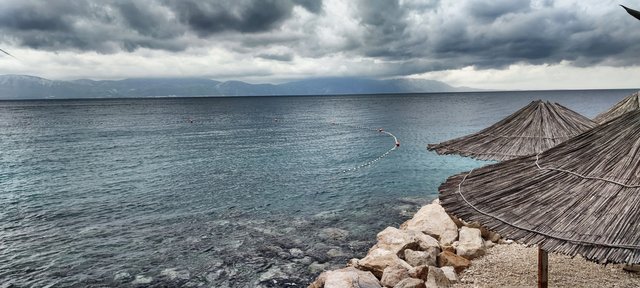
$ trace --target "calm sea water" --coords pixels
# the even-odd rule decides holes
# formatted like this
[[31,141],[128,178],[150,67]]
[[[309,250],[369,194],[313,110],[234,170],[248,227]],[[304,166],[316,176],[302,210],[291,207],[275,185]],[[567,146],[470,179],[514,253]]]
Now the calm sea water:
[[[321,270],[344,265],[349,258],[364,256],[380,229],[398,225],[420,206],[436,197],[438,185],[450,175],[487,163],[455,156],[439,156],[426,150],[426,145],[480,130],[538,98],[558,102],[591,118],[633,91],[613,90],[605,91],[506,92],[409,95],[106,100],[0,101],[0,283],[2,287],[43,286],[59,287],[76,286],[294,287],[307,285]],[[402,146],[369,166],[349,172],[342,171],[373,161],[394,146],[393,138],[374,129],[383,128],[397,136]]]

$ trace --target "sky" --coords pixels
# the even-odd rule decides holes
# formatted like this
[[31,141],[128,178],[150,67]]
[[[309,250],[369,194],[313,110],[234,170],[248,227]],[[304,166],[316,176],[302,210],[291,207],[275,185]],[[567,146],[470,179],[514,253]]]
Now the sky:
[[323,77],[412,78],[439,80],[451,85],[488,89],[513,90],[640,88],[640,22],[626,13],[618,4],[640,10],[640,0],[463,0],[459,1],[419,0],[94,0],[1,0],[0,5],[0,48],[12,54],[15,58],[0,53],[0,74],[24,74],[59,80],[87,78],[96,80],[141,77],[203,77],[219,80],[239,80],[251,83],[280,83],[299,79]]

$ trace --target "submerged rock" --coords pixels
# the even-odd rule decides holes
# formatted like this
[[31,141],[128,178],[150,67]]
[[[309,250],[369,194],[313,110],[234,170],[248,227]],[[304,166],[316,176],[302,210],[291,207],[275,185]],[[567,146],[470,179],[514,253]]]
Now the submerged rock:
[[419,231],[434,237],[443,245],[449,245],[458,238],[458,233],[457,226],[441,206],[435,203],[433,204],[425,205],[415,214],[413,218],[407,221],[401,225],[401,229]]
[[319,237],[323,239],[339,241],[344,240],[348,237],[349,233],[347,230],[345,230],[337,228],[325,228],[320,231],[319,236]]
[[146,284],[150,284],[153,280],[153,278],[151,277],[147,277],[143,275],[136,275],[135,279],[131,282],[131,284],[136,285]]
[[184,270],[178,270],[175,268],[168,268],[161,271],[160,275],[165,277],[171,280],[189,280],[190,278],[190,274],[188,271]]
[[114,281],[118,282],[122,282],[126,281],[131,280],[132,276],[128,272],[124,271],[118,271],[114,276]]

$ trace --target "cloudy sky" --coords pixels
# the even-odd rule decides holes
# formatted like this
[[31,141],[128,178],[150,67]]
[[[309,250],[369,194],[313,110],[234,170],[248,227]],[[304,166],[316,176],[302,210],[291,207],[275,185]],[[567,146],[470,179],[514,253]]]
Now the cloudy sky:
[[206,77],[218,80],[236,79],[253,83],[275,83],[311,77],[354,76],[384,79],[405,77],[441,80],[453,85],[495,89],[619,88],[640,88],[640,22],[628,15],[618,4],[640,9],[640,0],[609,1],[605,0],[360,0],[98,0],[1,0],[0,5],[0,47],[16,57],[0,55],[0,74],[27,74],[53,79],[119,79],[131,77]]

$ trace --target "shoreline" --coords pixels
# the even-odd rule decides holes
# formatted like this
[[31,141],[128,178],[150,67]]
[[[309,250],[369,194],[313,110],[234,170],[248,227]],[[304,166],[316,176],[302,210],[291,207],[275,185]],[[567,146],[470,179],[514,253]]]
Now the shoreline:
[[[322,272],[308,287],[312,288],[387,287],[410,288],[439,287],[537,287],[537,248],[516,243],[486,229],[475,223],[467,223],[446,213],[437,198],[430,204],[425,205],[398,228],[388,227],[376,235],[377,242],[362,259],[351,259],[344,268]],[[549,253],[549,285],[555,287],[640,287],[640,274],[623,270],[624,265],[619,264],[602,265],[588,261],[578,256],[572,258],[568,256]]]

